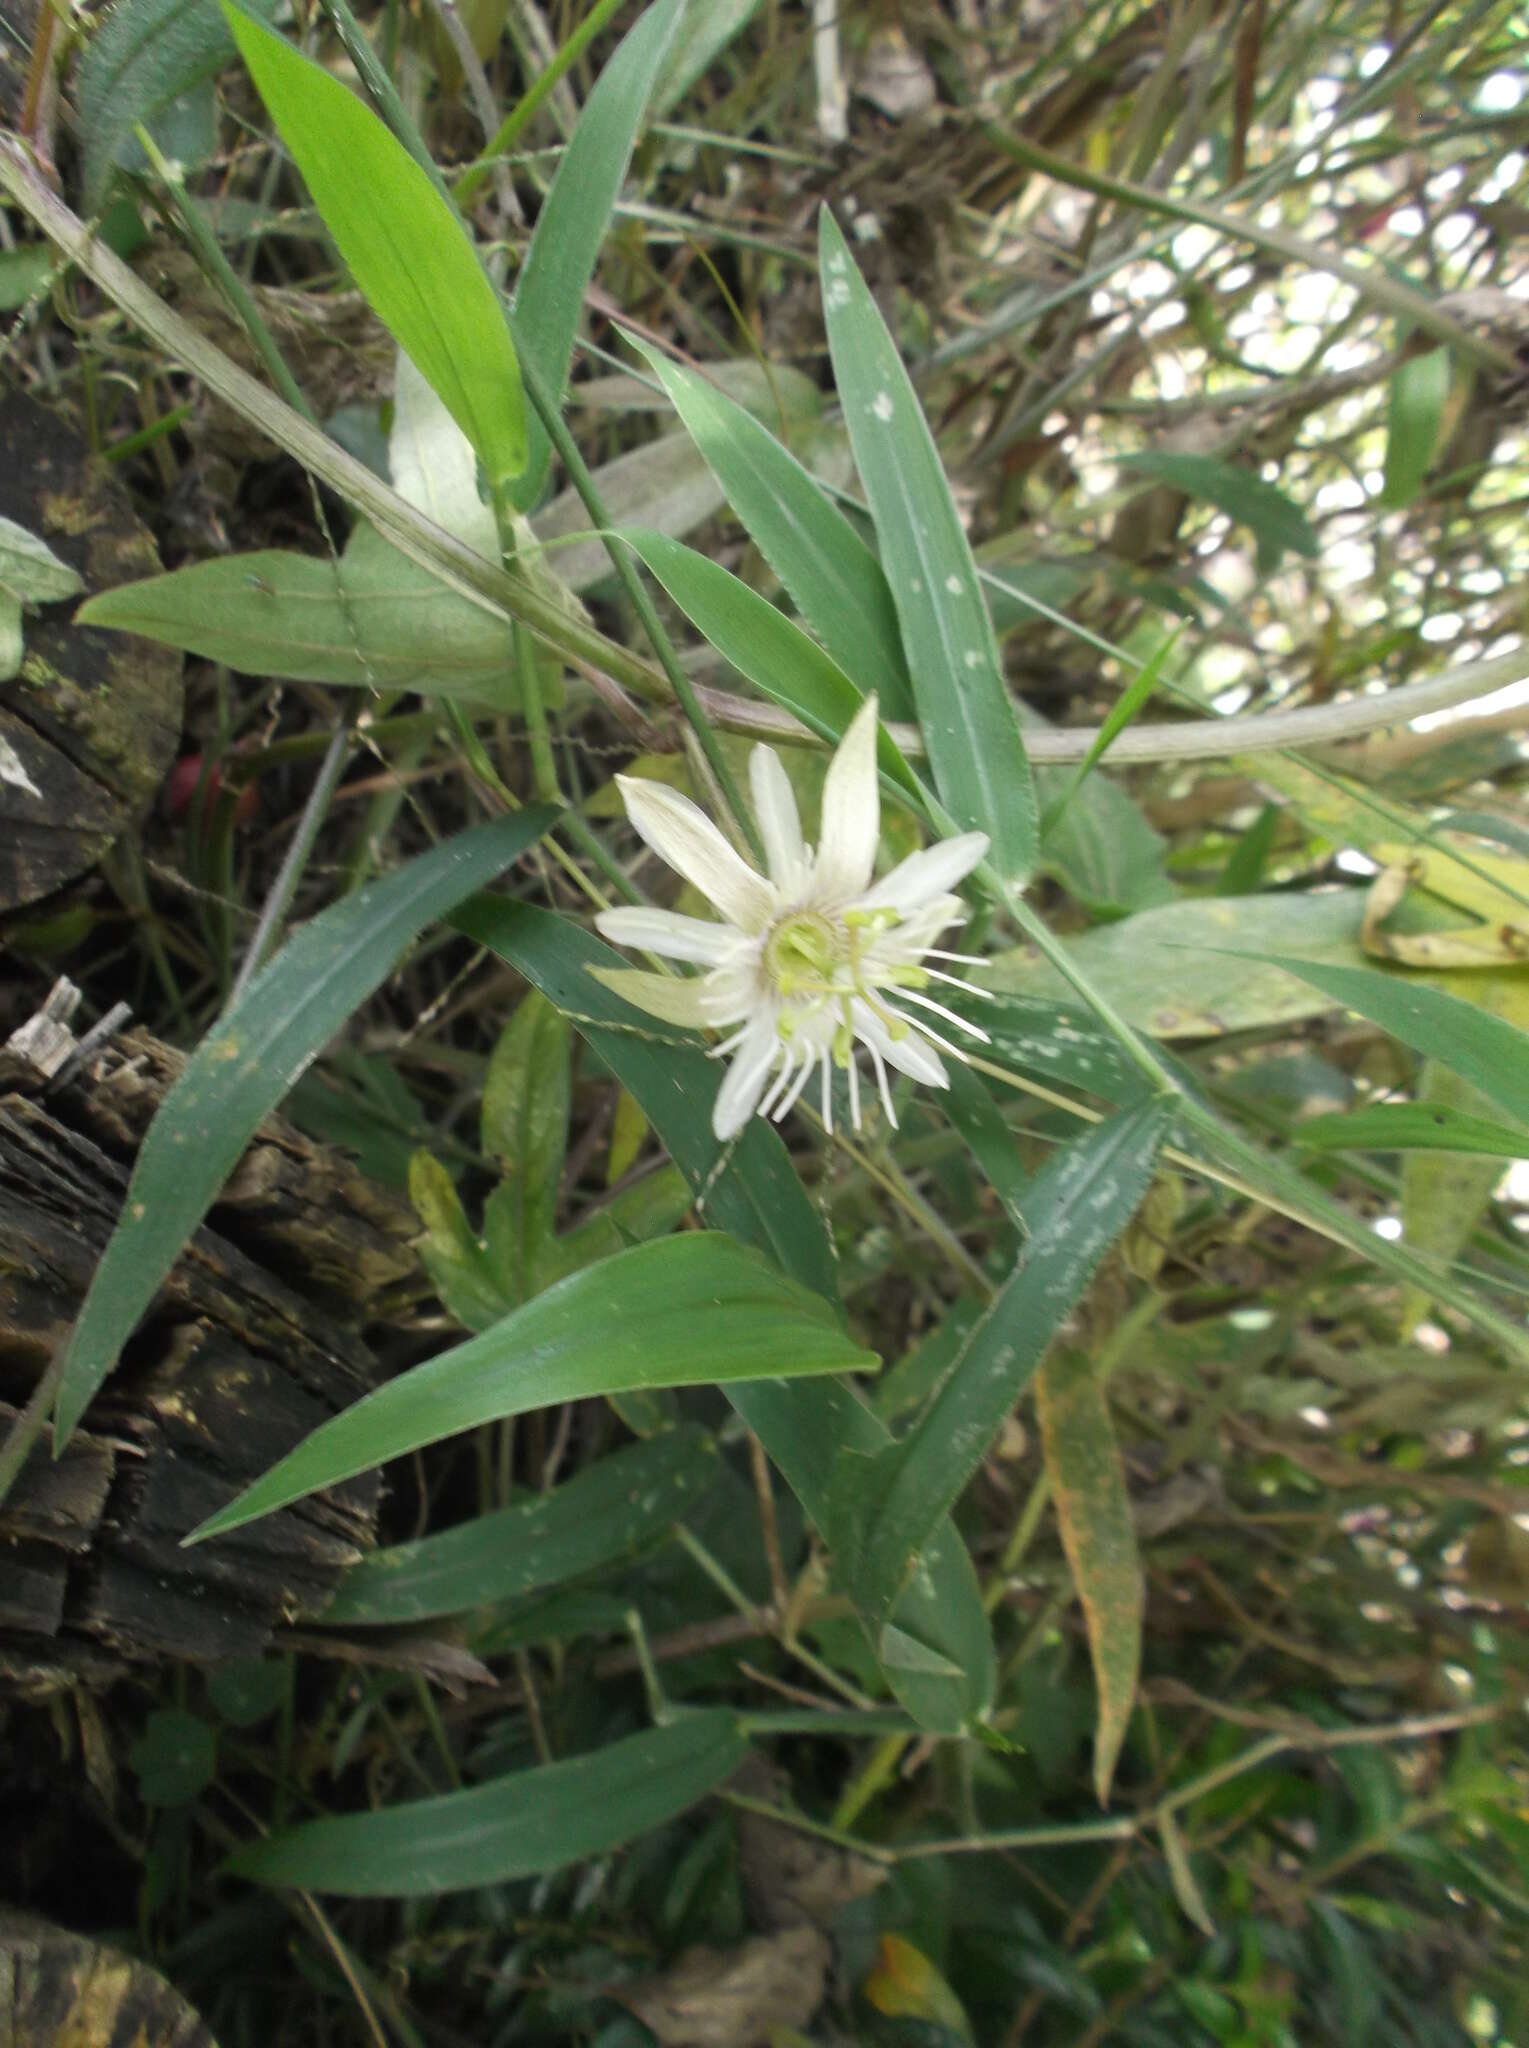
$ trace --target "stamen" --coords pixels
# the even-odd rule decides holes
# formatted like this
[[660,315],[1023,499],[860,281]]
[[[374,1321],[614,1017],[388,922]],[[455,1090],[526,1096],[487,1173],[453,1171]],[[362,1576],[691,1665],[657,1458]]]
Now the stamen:
[[879,1050],[874,1044],[866,1041],[872,1060],[882,1104],[890,1125],[895,1130],[899,1128],[890,1090],[885,1062]]
[[773,1120],[780,1124],[795,1106],[812,1072],[815,1062],[815,1055],[809,1046],[803,1058],[795,1079],[784,1098],[774,1112]]
[[902,990],[903,998],[922,1008],[940,1016],[953,1025],[965,1031],[982,1043],[991,1043],[990,1035],[980,1027],[973,1024],[945,1006],[912,990]]
[[926,974],[931,978],[938,980],[961,990],[972,997],[982,1000],[997,1000],[997,992],[936,969],[925,969]]
[[917,1037],[926,1040],[940,1050],[955,1058],[963,1064],[969,1064],[970,1056],[966,1050],[942,1036],[922,1021],[899,1016],[900,1036],[910,1031]]
[[783,1092],[793,1068],[793,1062],[789,1051],[784,1046],[780,1050],[781,1063],[775,1078],[758,1106],[756,1114],[766,1117],[770,1115],[778,1098]]

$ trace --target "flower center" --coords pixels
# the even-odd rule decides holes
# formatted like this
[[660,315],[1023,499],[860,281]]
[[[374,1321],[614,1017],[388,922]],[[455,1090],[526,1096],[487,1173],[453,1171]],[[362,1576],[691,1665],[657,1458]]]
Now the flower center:
[[799,996],[821,998],[834,994],[836,972],[845,960],[842,932],[837,932],[825,917],[809,912],[797,912],[781,920],[771,931],[765,947],[765,966],[780,995],[787,999]]
[[828,1009],[839,1014],[831,1043],[833,1058],[841,1068],[848,1065],[854,1037],[852,1003],[857,997],[877,1016],[894,1039],[903,1038],[909,1026],[876,998],[879,989],[891,987],[922,988],[930,977],[914,962],[871,961],[867,956],[877,937],[901,922],[895,910],[866,911],[849,910],[835,920],[806,910],[793,913],[776,923],[765,943],[764,965],[784,1006],[776,1023],[782,1039],[792,1040],[806,1015]]

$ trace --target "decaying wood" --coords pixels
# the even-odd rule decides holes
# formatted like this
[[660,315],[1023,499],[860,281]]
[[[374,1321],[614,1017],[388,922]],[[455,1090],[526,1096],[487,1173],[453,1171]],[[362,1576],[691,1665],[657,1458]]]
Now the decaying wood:
[[158,1973],[116,1950],[64,1931],[28,1914],[0,1913],[0,2048],[217,2048],[202,2021]]
[[[72,598],[26,614],[21,672],[0,686],[0,736],[24,772],[24,780],[0,778],[0,911],[32,902],[83,871],[147,811],[166,774],[182,727],[182,656],[141,638],[74,626]],[[156,573],[160,565],[152,538],[136,517],[121,486],[60,419],[21,393],[0,388],[0,514],[39,536],[80,575],[88,594]]]
[[[213,1544],[183,1551],[181,1537],[316,1427],[375,1383],[375,1366],[357,1331],[384,1292],[412,1270],[411,1217],[339,1157],[272,1118],[261,1130],[208,1223],[186,1250],[60,1462],[39,1446],[0,1515],[0,1687],[37,1693],[78,1678],[96,1681],[161,1657],[206,1660],[263,1649],[279,1626],[321,1608],[337,1576],[372,1540],[377,1480],[355,1480]],[[71,1325],[120,1208],[132,1154],[182,1059],[145,1034],[133,1032],[78,1061],[55,1004],[51,1021],[23,1028],[0,1054],[0,1434],[27,1397]]]

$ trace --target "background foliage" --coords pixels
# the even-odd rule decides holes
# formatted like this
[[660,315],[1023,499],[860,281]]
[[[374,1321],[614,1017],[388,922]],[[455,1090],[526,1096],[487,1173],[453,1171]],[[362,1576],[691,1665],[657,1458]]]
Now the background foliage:
[[[1508,3],[804,8],[780,0],[268,10],[124,0],[105,18],[17,33],[37,56],[0,141],[5,376],[69,415],[132,491],[169,573],[88,596],[81,618],[190,655],[180,819],[157,814],[94,875],[7,921],[6,1011],[24,1016],[56,970],[195,1053],[141,1153],[123,1224],[49,1387],[66,1438],[260,1118],[275,1105],[414,1207],[420,1265],[367,1331],[391,1378],[215,1519],[222,1530],[368,1465],[387,1465],[381,1543],[266,1660],[163,1671],[111,1694],[93,1776],[121,1875],[99,1923],[159,1964],[224,2041],[1065,2043],[1523,2042],[1529,1793],[1523,1738],[1529,1074],[1529,835],[1523,822],[1526,312],[1524,20]],[[831,743],[869,689],[881,698],[885,855],[973,824],[994,840],[962,947],[989,954],[983,1062],[857,1133],[804,1116],[719,1149],[708,1122],[718,1072],[693,1034],[643,1021],[588,971],[618,962],[587,930],[592,903],[666,885],[627,832],[611,777],[636,765],[726,814],[754,733],[779,737],[810,818]],[[0,581],[20,624],[72,594],[55,561],[0,529]]]

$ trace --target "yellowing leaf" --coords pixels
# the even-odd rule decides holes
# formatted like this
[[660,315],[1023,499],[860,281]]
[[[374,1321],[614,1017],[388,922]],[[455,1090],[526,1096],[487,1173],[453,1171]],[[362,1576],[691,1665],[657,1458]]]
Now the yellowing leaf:
[[1048,1365],[1037,1380],[1037,1401],[1045,1460],[1067,1557],[1084,1612],[1098,1696],[1093,1776],[1100,1803],[1105,1805],[1134,1702],[1141,1652],[1144,1587],[1128,1493],[1103,1388],[1091,1360],[1079,1353],[1066,1351]]

